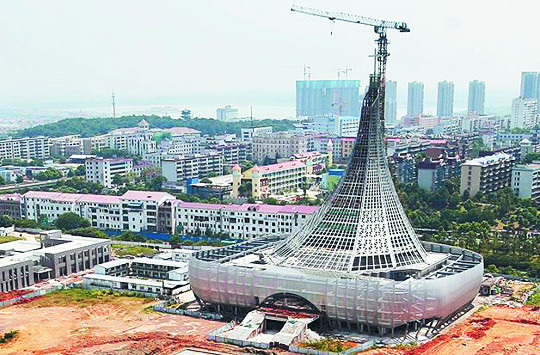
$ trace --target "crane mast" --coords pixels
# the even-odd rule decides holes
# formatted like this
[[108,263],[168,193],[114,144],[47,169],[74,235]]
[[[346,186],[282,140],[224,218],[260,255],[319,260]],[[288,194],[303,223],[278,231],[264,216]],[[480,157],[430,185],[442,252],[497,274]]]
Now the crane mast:
[[293,5],[291,11],[297,12],[309,15],[326,18],[332,21],[340,21],[371,26],[380,37],[376,40],[377,46],[375,57],[375,67],[373,75],[373,80],[378,80],[380,89],[379,94],[382,112],[384,113],[385,80],[387,59],[389,55],[388,49],[387,29],[396,29],[402,32],[410,32],[410,30],[405,22],[398,22],[382,20],[361,16],[338,12],[324,11],[301,6]]

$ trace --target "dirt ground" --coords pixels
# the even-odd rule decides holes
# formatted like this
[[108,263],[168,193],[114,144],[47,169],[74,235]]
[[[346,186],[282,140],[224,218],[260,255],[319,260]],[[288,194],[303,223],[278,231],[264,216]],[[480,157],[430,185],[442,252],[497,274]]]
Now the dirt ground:
[[514,309],[501,306],[493,306],[473,316],[466,321],[450,329],[433,340],[416,348],[393,349],[389,348],[372,350],[361,354],[378,355],[389,354],[416,355],[495,355],[499,354],[512,355],[521,355],[540,354],[540,310],[529,307]]
[[175,315],[170,315],[145,311],[149,303],[139,299],[121,297],[107,303],[99,303],[82,308],[75,305],[71,306],[39,307],[33,306],[32,302],[0,309],[0,333],[15,330],[20,331],[15,340],[0,346],[0,354],[136,354],[174,354],[185,348],[197,348],[217,351],[229,354],[239,354],[239,348],[210,342],[205,339],[207,334],[223,325],[223,323]]
[[[223,325],[223,323],[182,316],[149,312],[150,301],[135,298],[119,297],[111,300],[82,307],[76,304],[65,306],[44,306],[40,300],[0,309],[0,334],[16,329],[20,332],[14,340],[6,344],[0,345],[0,355],[9,354],[118,354],[122,355],[141,354],[174,354],[186,348],[196,348],[228,354],[240,354],[247,350],[234,346],[210,342],[205,339],[207,334]],[[531,308],[515,309],[499,306],[493,306],[446,330],[443,334],[431,341],[416,348],[404,347],[400,349],[393,348],[377,349],[362,353],[372,355],[392,354],[409,355],[453,355],[540,354],[540,310]],[[285,353],[276,349],[276,352]]]

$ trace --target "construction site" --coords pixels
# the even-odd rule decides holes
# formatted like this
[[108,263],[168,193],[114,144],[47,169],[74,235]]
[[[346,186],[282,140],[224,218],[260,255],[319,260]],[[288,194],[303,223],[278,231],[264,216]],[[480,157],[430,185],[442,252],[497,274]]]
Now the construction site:
[[[438,354],[535,354],[540,350],[540,312],[538,307],[522,305],[538,288],[535,284],[494,277],[484,277],[484,260],[481,254],[462,248],[443,244],[420,241],[401,204],[391,176],[386,153],[384,111],[386,70],[388,47],[387,31],[409,32],[408,24],[293,6],[293,11],[334,21],[342,21],[371,27],[377,35],[374,68],[363,103],[357,137],[350,162],[340,183],[304,227],[288,237],[269,235],[218,248],[198,250],[191,255],[188,273],[191,290],[178,294],[160,294],[161,300],[135,293],[81,287],[83,275],[63,284],[55,292],[44,292],[34,297],[25,292],[0,296],[1,301],[17,300],[0,309],[0,334],[11,334],[9,341],[0,344],[0,354],[280,354],[298,353],[326,355],[337,354]],[[334,350],[319,350],[315,345],[325,341],[335,344]]]
[[[270,345],[288,348],[295,342],[302,341],[311,330],[327,329],[372,334],[394,338],[408,337],[410,332],[423,331],[426,337],[436,333],[455,318],[468,311],[479,290],[483,272],[483,259],[480,254],[458,247],[420,241],[401,205],[390,173],[386,154],[384,108],[386,65],[389,54],[387,31],[411,32],[406,23],[380,20],[347,14],[293,6],[292,10],[303,14],[372,27],[378,36],[374,58],[374,70],[369,79],[369,87],[364,98],[356,141],[347,169],[338,186],[304,227],[285,239],[275,236],[262,237],[227,247],[198,253],[190,262],[189,275],[191,286],[202,308],[213,312],[246,317],[241,324],[225,333],[220,337],[237,341],[259,341],[263,339]],[[271,337],[260,337],[260,333],[270,322],[279,322],[278,331]],[[281,311],[286,313],[278,321],[275,314]]]

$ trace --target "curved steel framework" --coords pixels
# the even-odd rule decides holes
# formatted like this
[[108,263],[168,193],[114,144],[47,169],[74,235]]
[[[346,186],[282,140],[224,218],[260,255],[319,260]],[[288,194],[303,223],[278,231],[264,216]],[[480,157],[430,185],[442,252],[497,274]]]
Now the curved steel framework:
[[[349,165],[339,185],[304,228],[284,241],[258,239],[219,249],[199,252],[189,263],[189,276],[192,288],[197,297],[212,304],[250,308],[259,307],[259,301],[268,298],[267,303],[280,301],[276,294],[292,294],[306,300],[338,325],[342,322],[379,327],[381,332],[416,320],[445,319],[472,300],[477,293],[482,279],[483,261],[481,255],[460,248],[430,243],[421,243],[404,212],[391,178],[387,160],[384,136],[384,91],[387,51],[386,26],[374,26],[378,34],[375,72],[370,77],[370,87],[364,99],[357,138]],[[327,13],[319,14],[304,12],[333,19]],[[403,32],[409,31],[404,25]]]

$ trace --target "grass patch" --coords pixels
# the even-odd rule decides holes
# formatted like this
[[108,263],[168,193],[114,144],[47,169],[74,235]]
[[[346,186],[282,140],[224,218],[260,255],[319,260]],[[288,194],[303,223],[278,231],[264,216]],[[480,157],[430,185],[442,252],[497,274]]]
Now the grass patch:
[[18,332],[17,330],[12,330],[14,331],[7,332],[3,334],[4,335],[0,337],[0,344],[5,344],[9,342],[15,338],[17,336]]
[[525,305],[540,307],[540,287],[537,287],[535,293],[534,293],[528,297],[527,302],[526,300]]
[[487,305],[483,305],[479,307],[474,313],[474,314],[478,314],[485,310],[486,309],[490,307]]
[[158,251],[149,247],[137,246],[117,245],[113,245],[112,248],[115,255],[119,257],[124,257],[129,255],[136,256],[146,256],[151,257],[158,253]]
[[21,237],[11,236],[0,236],[0,244],[5,243],[21,240],[23,240],[25,239]]
[[117,298],[126,297],[131,297],[143,299],[148,301],[151,300],[140,293],[131,291],[123,292],[119,292],[109,289],[87,289],[74,287],[72,288],[57,290],[32,301],[26,305],[37,307],[45,307],[77,305],[82,308],[95,304],[110,302]]
[[317,341],[311,341],[306,343],[300,344],[301,347],[313,349],[321,351],[338,352],[342,352],[354,346],[338,339],[327,337]]

